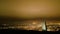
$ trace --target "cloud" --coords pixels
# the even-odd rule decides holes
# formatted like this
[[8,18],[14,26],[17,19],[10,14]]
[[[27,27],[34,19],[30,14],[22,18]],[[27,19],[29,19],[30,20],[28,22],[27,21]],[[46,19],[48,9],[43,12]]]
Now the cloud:
[[36,1],[38,0],[32,1],[34,0],[30,1],[25,0],[27,1],[16,1],[10,0],[12,1],[1,1],[1,5],[0,8],[1,6],[0,11],[0,16],[8,16],[13,17],[26,18],[32,18],[45,17],[49,18],[50,17],[59,17],[60,16],[59,13],[60,15],[60,11],[59,7],[60,9],[59,2],[58,0],[56,1]]

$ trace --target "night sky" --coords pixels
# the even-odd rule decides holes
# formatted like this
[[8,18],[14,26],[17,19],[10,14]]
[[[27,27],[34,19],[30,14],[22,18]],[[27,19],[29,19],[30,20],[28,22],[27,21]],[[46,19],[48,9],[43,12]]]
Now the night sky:
[[5,1],[1,0],[0,3],[1,4],[0,7],[0,16],[5,16],[14,17],[27,19],[36,18],[42,18],[43,17],[47,18],[51,18],[54,17],[52,18],[56,17],[60,17],[59,13],[60,15],[60,8],[59,10],[60,6],[60,1],[58,0],[3,0]]

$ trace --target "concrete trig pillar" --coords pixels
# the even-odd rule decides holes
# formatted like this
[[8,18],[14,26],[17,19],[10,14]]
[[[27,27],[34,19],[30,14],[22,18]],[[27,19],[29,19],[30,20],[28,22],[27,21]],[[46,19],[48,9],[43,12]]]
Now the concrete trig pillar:
[[41,26],[42,24],[42,31],[47,31],[46,22],[46,20],[43,20]]

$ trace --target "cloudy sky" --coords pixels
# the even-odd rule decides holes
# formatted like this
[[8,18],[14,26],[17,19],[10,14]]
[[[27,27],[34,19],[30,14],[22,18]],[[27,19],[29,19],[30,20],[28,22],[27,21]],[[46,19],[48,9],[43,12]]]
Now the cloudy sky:
[[46,18],[53,17],[60,17],[59,13],[60,15],[60,1],[58,0],[3,0],[5,1],[1,0],[0,3],[0,16],[6,16],[13,17],[24,18],[28,19],[26,18],[33,18],[46,17]]

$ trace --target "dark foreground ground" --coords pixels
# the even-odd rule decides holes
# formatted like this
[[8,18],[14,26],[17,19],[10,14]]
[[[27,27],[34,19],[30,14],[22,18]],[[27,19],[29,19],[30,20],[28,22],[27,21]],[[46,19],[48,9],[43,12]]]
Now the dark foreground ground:
[[25,30],[13,29],[1,29],[0,32],[39,32],[41,31],[31,30]]
[[[30,31],[24,30],[17,30],[7,29],[3,29],[5,30],[0,30],[0,33],[3,34],[7,34],[5,33],[12,34],[44,34],[49,33],[47,34],[51,33],[49,34],[54,33],[55,33],[57,32],[52,32],[44,31],[40,31],[28,30]],[[59,30],[58,33],[60,33]]]
[[[42,32],[40,33],[44,32],[48,32],[48,31],[42,31],[30,30],[21,30],[15,29],[17,30],[13,29],[1,29],[0,32],[12,32],[17,33],[15,32],[24,33],[29,33],[27,32],[32,33],[33,32],[34,33],[38,32],[38,33]],[[49,33],[50,32],[51,32],[50,30]],[[59,32],[58,30],[57,32]],[[52,32],[53,32],[54,31],[52,31]]]

